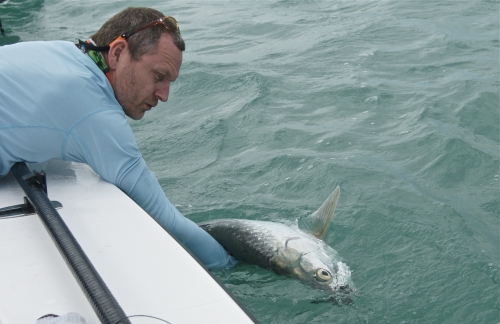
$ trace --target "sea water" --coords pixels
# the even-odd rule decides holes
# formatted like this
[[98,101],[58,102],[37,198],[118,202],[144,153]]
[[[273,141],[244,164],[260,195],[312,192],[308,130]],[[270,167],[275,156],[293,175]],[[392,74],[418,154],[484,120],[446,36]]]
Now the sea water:
[[12,0],[0,8],[5,35],[0,35],[0,45],[21,41],[62,39],[74,42],[88,38],[108,17],[129,6],[150,6],[177,18],[186,45],[180,77],[172,86],[169,102],[160,104],[139,121],[130,121],[142,153],[167,195],[183,214],[195,221],[231,217],[291,223],[317,209],[338,184],[342,188],[336,214],[325,240],[349,264],[356,290],[350,303],[333,302],[321,293],[294,280],[244,263],[229,272],[215,273],[261,323],[499,323],[500,295],[499,253],[500,211],[499,1],[470,0],[290,1],[124,1]]

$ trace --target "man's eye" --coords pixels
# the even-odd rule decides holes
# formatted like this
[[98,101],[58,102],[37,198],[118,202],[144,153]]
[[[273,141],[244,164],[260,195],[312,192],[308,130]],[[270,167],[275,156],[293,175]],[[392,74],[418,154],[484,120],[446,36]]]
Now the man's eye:
[[164,80],[164,76],[161,74],[157,73],[156,76],[156,82],[160,82]]

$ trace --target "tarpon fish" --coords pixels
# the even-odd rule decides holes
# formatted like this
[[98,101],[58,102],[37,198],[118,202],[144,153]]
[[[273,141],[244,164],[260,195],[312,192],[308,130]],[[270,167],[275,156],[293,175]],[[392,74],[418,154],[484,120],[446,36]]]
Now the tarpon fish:
[[290,226],[280,223],[253,220],[233,219],[217,219],[198,224],[212,236],[231,254],[238,260],[257,265],[283,275],[298,279],[307,284],[331,292],[351,292],[351,273],[347,265],[340,261],[337,252],[326,244],[323,240],[333,216],[339,196],[340,190],[338,186],[319,209],[309,216],[298,221],[298,226]]

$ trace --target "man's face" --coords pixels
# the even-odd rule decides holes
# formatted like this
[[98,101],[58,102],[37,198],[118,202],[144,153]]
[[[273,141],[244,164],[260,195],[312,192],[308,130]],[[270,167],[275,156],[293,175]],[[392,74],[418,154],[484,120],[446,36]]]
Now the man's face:
[[182,53],[174,44],[172,38],[169,34],[163,33],[159,40],[155,54],[143,54],[139,61],[134,61],[127,50],[122,53],[119,58],[115,75],[113,79],[113,88],[115,92],[115,96],[122,107],[126,115],[133,119],[138,120],[144,116],[145,112],[156,106],[159,100],[166,102],[168,99],[170,87],[170,83],[177,79],[182,62]]

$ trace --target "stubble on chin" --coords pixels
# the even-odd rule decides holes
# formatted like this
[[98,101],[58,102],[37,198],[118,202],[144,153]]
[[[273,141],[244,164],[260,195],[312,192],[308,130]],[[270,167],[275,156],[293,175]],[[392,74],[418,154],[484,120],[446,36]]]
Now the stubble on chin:
[[139,120],[143,118],[145,113],[146,112],[135,111],[137,112],[128,113],[124,110],[126,115],[132,119],[135,120]]

